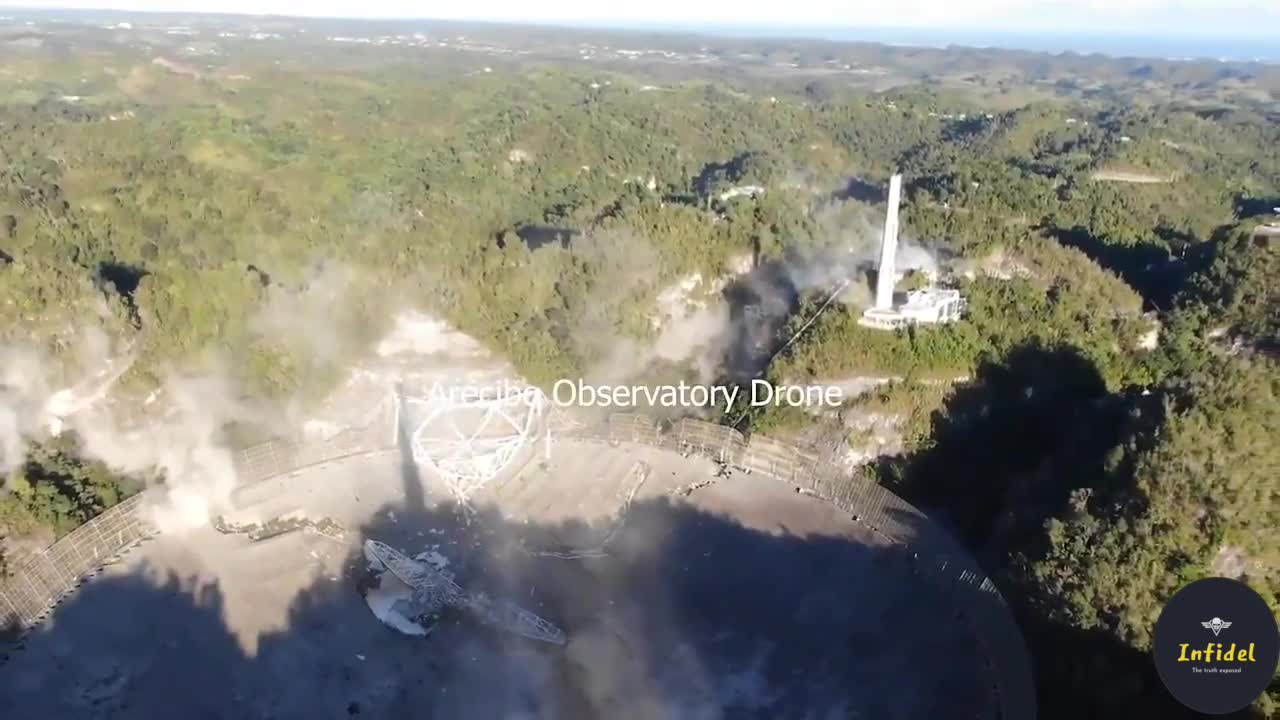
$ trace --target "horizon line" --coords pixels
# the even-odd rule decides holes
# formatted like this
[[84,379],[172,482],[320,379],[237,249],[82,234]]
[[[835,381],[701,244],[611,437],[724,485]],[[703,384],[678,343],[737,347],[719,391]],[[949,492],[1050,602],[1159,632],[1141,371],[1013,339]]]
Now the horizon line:
[[[513,28],[521,27],[626,33],[649,33],[673,36],[749,40],[783,40],[937,50],[989,50],[1062,56],[1101,57],[1117,60],[1146,60],[1177,63],[1192,62],[1273,66],[1280,64],[1280,52],[1256,52],[1257,48],[1242,48],[1223,53],[1223,48],[1207,48],[1213,44],[1232,42],[1255,43],[1271,40],[1271,35],[1224,32],[1215,35],[1161,34],[1132,34],[1122,31],[982,27],[978,26],[957,27],[876,25],[820,25],[812,23],[735,23],[671,20],[570,20],[543,18],[456,18],[425,16],[303,15],[274,12],[59,7],[35,7],[0,3],[0,13],[13,12],[42,16],[62,14],[110,14],[122,16],[183,16],[232,19],[364,23],[423,23],[445,25],[482,25]],[[1160,48],[1087,46],[1088,41],[1111,43],[1163,43],[1169,47]],[[1036,40],[1061,42],[1057,45],[1036,44]],[[1086,41],[1083,46],[1071,40]]]
[[380,15],[306,14],[242,10],[235,11],[67,6],[33,6],[0,2],[0,12],[12,11],[34,13],[112,13],[146,15],[179,15],[310,20],[347,20],[376,22],[403,21],[548,26],[576,29],[618,29],[661,30],[689,34],[710,28],[724,29],[813,31],[819,32],[864,31],[916,32],[944,34],[987,33],[1006,36],[1033,35],[1055,37],[1089,37],[1152,40],[1182,40],[1193,41],[1241,39],[1260,40],[1274,38],[1274,33],[1254,29],[1222,30],[1209,35],[1191,30],[1149,33],[1137,33],[1107,28],[1089,28],[1033,27],[1017,28],[977,25],[948,25],[848,24],[824,25],[820,20],[734,23],[711,20],[645,19],[494,17],[445,17],[429,15]]

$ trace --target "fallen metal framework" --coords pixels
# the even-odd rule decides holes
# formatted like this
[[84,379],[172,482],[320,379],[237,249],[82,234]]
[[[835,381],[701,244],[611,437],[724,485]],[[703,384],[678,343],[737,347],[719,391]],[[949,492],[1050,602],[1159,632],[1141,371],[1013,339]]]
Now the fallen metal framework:
[[482,593],[469,594],[447,575],[425,563],[411,559],[382,542],[367,539],[364,546],[367,558],[395,576],[413,590],[414,615],[434,615],[448,606],[465,610],[482,623],[532,639],[559,645],[565,644],[565,634],[560,628],[529,611],[506,601],[493,599]]

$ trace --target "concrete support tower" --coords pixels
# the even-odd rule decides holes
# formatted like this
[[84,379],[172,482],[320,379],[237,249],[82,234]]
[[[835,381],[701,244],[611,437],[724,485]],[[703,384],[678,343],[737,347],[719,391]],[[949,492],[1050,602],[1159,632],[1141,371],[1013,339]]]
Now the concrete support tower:
[[875,291],[874,305],[866,310],[858,324],[877,329],[890,330],[907,325],[948,323],[959,319],[965,304],[958,290],[933,287],[908,291],[903,303],[895,306],[894,299],[898,237],[899,206],[901,194],[901,175],[894,174],[890,180],[888,203]]
[[891,310],[893,305],[893,294],[896,274],[895,261],[898,238],[898,217],[901,192],[901,175],[895,173],[890,180],[887,213],[883,235],[881,253],[878,269],[875,299],[875,308],[879,310]]

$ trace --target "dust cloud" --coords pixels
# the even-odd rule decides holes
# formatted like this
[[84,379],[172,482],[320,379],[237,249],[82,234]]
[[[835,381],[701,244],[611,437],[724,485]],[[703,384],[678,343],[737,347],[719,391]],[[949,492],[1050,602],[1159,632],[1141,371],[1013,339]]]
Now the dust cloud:
[[[10,349],[0,360],[0,470],[8,477],[25,462],[25,451],[30,443],[68,432],[75,437],[84,458],[101,461],[115,472],[161,485],[164,489],[153,509],[155,522],[163,530],[188,529],[206,524],[212,513],[224,508],[236,481],[231,451],[223,440],[223,429],[230,423],[263,421],[267,414],[237,399],[237,392],[225,374],[186,375],[170,374],[148,401],[132,403],[112,391],[118,379],[128,370],[131,360],[126,349],[112,348],[108,338],[93,331],[81,334],[80,352],[64,364],[32,348]],[[55,381],[69,383],[57,389]]]
[[213,516],[230,509],[230,498],[237,482],[232,452],[222,433],[227,424],[263,422],[266,412],[238,399],[231,381],[221,374],[193,375],[174,374],[163,382],[164,407],[136,424],[122,426],[105,410],[95,410],[71,416],[69,425],[79,439],[82,452],[127,476],[157,479],[163,488],[162,500],[150,507],[153,521],[162,532],[179,532],[205,526]]
[[44,378],[41,361],[37,353],[30,349],[20,348],[10,348],[0,355],[0,472],[7,477],[25,461],[28,438],[40,432],[45,416],[44,411],[48,398],[54,393]]
[[31,439],[61,432],[65,418],[102,400],[116,381],[132,365],[127,349],[113,352],[109,336],[101,329],[89,328],[73,336],[71,340],[61,339],[58,344],[70,346],[59,361],[33,344],[12,345],[0,351],[0,475],[7,477],[25,462],[27,445]]
[[[117,383],[133,366],[132,348],[101,329],[82,329],[59,341],[10,346],[0,351],[0,477],[9,478],[25,463],[28,445],[62,434],[73,435],[84,458],[101,461],[112,470],[158,488],[148,510],[161,531],[181,531],[200,527],[227,508],[237,482],[232,441],[226,436],[229,427],[271,429],[297,427],[313,403],[299,393],[273,399],[250,393],[227,362],[207,361],[198,367],[160,369],[158,381],[140,382],[138,376],[127,390]],[[375,334],[382,325],[364,320],[364,312],[373,306],[365,289],[372,282],[340,267],[319,265],[299,286],[268,286],[261,309],[249,320],[250,341],[263,340],[296,356],[304,380],[313,380],[357,355],[364,336]]]
[[[658,367],[675,365],[691,368],[697,382],[706,383],[726,377],[741,379],[762,373],[775,349],[781,345],[790,318],[807,298],[823,299],[834,293],[843,306],[862,309],[873,302],[873,276],[878,263],[883,233],[879,210],[850,201],[836,201],[815,211],[814,237],[797,242],[779,257],[761,258],[746,254],[734,259],[725,275],[708,279],[697,273],[686,276],[657,293],[657,310],[652,319],[657,333],[649,339],[613,338],[613,350],[594,368],[590,379],[600,382],[618,382],[643,376]],[[932,250],[908,237],[900,236],[896,265],[899,271],[919,271],[936,278],[941,264]],[[655,281],[642,277],[646,265],[636,264],[633,276],[610,280],[610,287],[638,287]]]

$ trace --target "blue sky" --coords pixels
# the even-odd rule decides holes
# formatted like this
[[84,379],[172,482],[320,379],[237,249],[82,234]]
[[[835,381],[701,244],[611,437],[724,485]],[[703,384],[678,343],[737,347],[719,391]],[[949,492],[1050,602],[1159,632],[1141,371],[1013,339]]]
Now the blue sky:
[[593,0],[267,0],[24,0],[13,2],[0,1],[2,5],[45,8],[64,7],[157,11],[182,11],[346,17],[417,18],[621,24],[659,24],[892,28],[1104,33],[1140,36],[1270,35],[1280,38],[1280,0],[769,0],[643,0],[628,2]]

